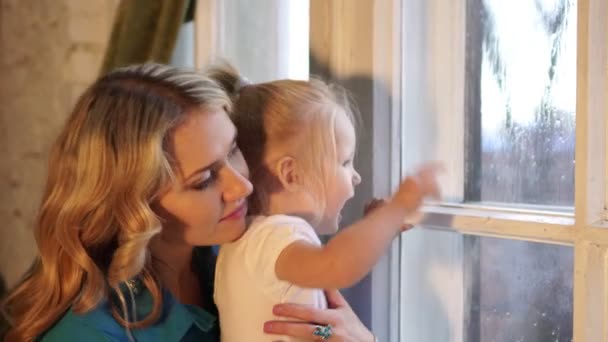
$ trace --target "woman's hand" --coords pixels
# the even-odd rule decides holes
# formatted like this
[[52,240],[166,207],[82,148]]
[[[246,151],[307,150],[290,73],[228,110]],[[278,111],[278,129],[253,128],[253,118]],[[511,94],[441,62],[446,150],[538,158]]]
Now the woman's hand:
[[333,342],[371,342],[375,341],[374,335],[363,325],[350,306],[343,297],[337,290],[325,290],[329,306],[329,309],[324,310],[316,309],[306,305],[296,304],[279,304],[274,307],[273,313],[278,316],[299,320],[301,322],[287,321],[270,321],[265,323],[264,328],[264,332],[271,334],[284,335],[306,339],[312,341],[322,341],[322,338],[313,334],[317,326],[322,326],[331,325],[332,336],[326,340]]

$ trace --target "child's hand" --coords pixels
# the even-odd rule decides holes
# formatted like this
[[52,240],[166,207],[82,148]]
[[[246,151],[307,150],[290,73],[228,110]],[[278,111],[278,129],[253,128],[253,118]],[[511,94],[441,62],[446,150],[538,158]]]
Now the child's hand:
[[366,216],[373,211],[378,208],[386,204],[386,200],[384,199],[373,198],[372,200],[367,203],[364,207],[364,210],[363,215]]
[[419,209],[422,203],[423,199],[429,197],[439,199],[440,197],[440,191],[437,179],[437,173],[443,170],[443,167],[438,163],[426,163],[412,176],[406,177],[400,185],[399,188],[392,198],[391,202],[401,206],[409,212],[413,212]]
[[[380,199],[374,198],[364,206],[364,216],[366,216],[377,209],[384,205],[388,203],[385,199]],[[412,224],[404,223],[401,227],[401,232],[404,232],[414,227],[414,225]]]

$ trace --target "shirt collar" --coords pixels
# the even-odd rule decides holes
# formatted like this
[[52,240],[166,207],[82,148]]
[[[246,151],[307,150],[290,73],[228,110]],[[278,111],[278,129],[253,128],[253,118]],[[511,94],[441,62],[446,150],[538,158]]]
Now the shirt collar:
[[[206,310],[197,306],[184,304],[179,303],[168,290],[163,290],[163,310],[158,322],[146,329],[133,330],[133,334],[136,340],[148,341],[149,340],[177,341],[182,339],[193,326],[206,334],[216,325],[217,318]],[[152,298],[148,290],[144,290],[136,299],[138,311],[138,315],[149,313],[153,307]]]
[[[180,341],[193,327],[204,333],[210,332],[217,323],[217,317],[206,310],[197,306],[179,303],[168,290],[163,289],[163,307],[159,319],[152,325],[143,329],[132,329],[131,332],[136,341]],[[112,336],[119,336],[125,333],[125,328],[119,325],[112,315],[109,303],[107,299],[95,309],[83,315],[74,315],[85,321],[89,325],[97,326],[101,330]],[[137,283],[135,288],[131,288],[136,306],[137,318],[142,319],[153,309],[153,302],[151,294],[143,284]],[[122,290],[126,301],[130,303],[130,292]]]

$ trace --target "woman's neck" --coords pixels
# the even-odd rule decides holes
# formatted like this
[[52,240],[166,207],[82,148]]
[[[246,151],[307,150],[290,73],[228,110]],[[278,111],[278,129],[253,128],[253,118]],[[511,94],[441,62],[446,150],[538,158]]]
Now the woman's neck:
[[153,262],[153,266],[160,281],[163,287],[170,291],[182,304],[189,304],[202,305],[200,286],[198,276],[192,267],[193,247],[163,240],[159,235],[158,239],[151,240],[150,246]]

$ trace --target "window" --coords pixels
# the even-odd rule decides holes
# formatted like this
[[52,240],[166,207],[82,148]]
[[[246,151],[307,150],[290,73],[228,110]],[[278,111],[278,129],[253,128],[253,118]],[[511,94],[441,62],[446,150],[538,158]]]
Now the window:
[[[245,0],[215,1],[199,2],[195,32],[198,66],[219,52],[231,58],[254,81],[293,75],[292,70],[308,70],[345,86],[353,93],[362,115],[363,130],[356,164],[365,180],[344,213],[347,222],[360,216],[363,203],[371,197],[387,196],[401,177],[421,162],[430,159],[443,160],[447,169],[441,180],[444,197],[441,203],[428,203],[424,210],[428,214],[420,226],[400,237],[372,273],[358,286],[346,292],[351,305],[382,341],[608,341],[608,166],[608,0],[390,0],[382,1],[318,0],[285,2],[266,0],[252,8]],[[310,61],[297,43],[309,41]],[[281,37],[292,37],[282,44]]]
[[604,227],[606,196],[606,123],[607,5],[605,1],[561,0],[502,1],[498,0],[456,0],[448,3],[434,0],[404,0],[399,2],[401,13],[401,66],[402,170],[408,173],[414,165],[429,158],[444,161],[448,169],[441,182],[445,192],[445,201],[427,206],[428,217],[419,228],[402,236],[400,250],[400,312],[398,334],[401,341],[606,341],[606,249],[604,242],[608,234]]
[[465,328],[466,341],[572,341],[573,285],[573,249],[569,246],[505,239],[466,236],[464,242],[464,253],[465,315],[467,324]]
[[[479,137],[469,138],[481,147],[468,147],[466,164],[474,164],[466,175],[469,188],[466,200],[479,200],[487,202],[520,203],[542,205],[572,206],[574,202],[574,160],[576,85],[576,0],[539,0],[508,3],[497,0],[468,0],[469,13],[480,13],[466,18],[467,47],[465,83],[473,83],[465,87],[471,94],[466,97],[465,110],[471,117],[466,128]],[[477,132],[481,125],[481,135]]]
[[309,74],[308,55],[309,19],[308,14],[309,4],[308,0],[264,0],[258,1],[236,0],[211,0],[201,1],[197,8],[197,58],[199,66],[204,66],[216,56],[225,58],[238,68],[241,73],[253,82],[262,82],[280,78],[307,79]]

